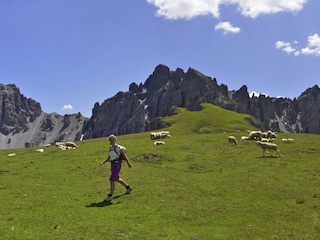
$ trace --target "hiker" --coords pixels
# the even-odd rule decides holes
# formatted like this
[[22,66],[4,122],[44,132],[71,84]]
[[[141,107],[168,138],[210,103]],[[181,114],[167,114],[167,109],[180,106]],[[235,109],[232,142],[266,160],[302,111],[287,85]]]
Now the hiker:
[[104,201],[109,202],[111,202],[113,198],[113,194],[115,190],[115,182],[118,182],[123,185],[126,189],[125,195],[126,194],[128,194],[134,189],[126,183],[126,181],[121,178],[120,177],[120,172],[122,165],[122,161],[126,161],[129,167],[130,168],[131,168],[131,164],[128,158],[124,147],[120,145],[116,144],[117,138],[115,135],[109,135],[108,139],[110,143],[110,148],[108,156],[105,160],[100,163],[100,167],[105,163],[109,161],[111,162],[111,175],[109,181],[110,179],[110,192],[107,197]]

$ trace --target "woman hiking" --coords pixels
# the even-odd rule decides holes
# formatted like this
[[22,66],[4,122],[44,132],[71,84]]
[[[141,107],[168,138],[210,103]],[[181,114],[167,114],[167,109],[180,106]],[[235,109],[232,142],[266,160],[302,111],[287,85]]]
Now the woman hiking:
[[130,194],[130,193],[133,189],[132,187],[127,184],[127,182],[120,177],[120,173],[122,165],[122,161],[126,161],[130,169],[132,166],[127,155],[124,147],[120,145],[116,144],[117,138],[115,135],[109,135],[108,139],[110,143],[110,147],[108,156],[105,160],[100,163],[100,167],[105,163],[109,161],[111,164],[111,175],[109,179],[110,181],[110,192],[107,197],[104,201],[107,202],[111,202],[113,198],[113,196],[115,189],[115,182],[117,182],[124,186],[126,190],[125,194]]

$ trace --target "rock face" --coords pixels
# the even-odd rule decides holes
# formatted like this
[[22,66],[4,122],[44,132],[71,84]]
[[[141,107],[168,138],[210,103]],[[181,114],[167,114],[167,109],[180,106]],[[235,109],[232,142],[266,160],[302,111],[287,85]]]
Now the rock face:
[[0,149],[29,147],[43,145],[60,141],[72,141],[79,140],[81,134],[85,132],[85,139],[103,137],[113,134],[119,135],[143,132],[166,127],[162,118],[174,114],[176,107],[182,107],[191,110],[200,110],[200,103],[211,103],[226,109],[251,115],[256,117],[255,126],[262,130],[270,130],[278,132],[311,133],[320,134],[320,88],[316,85],[304,91],[299,97],[292,100],[288,98],[273,98],[263,95],[250,97],[245,85],[236,91],[229,91],[225,84],[218,85],[216,80],[202,74],[191,67],[186,73],[179,68],[174,71],[163,65],[159,65],[143,84],[131,83],[128,92],[120,92],[114,96],[105,100],[102,104],[96,103],[93,108],[90,120],[84,118],[80,113],[62,116],[55,113],[47,114],[42,112],[40,104],[29,98],[24,97],[15,85],[0,85]]
[[0,84],[0,115],[1,119],[0,126],[0,132],[6,135],[10,133],[17,133],[21,131],[28,131],[27,123],[33,121],[42,114],[41,108],[40,104],[29,98],[22,96],[19,89],[13,84],[8,85],[4,85]]
[[256,118],[255,125],[262,130],[271,130],[279,132],[314,133],[320,133],[320,121],[319,117],[320,101],[320,92],[318,85],[306,90],[301,96],[296,99],[292,100],[288,98],[273,98],[263,95],[250,97],[245,85],[241,87],[238,91],[229,91],[227,86],[222,84],[218,85],[216,80],[202,74],[194,69],[190,68],[186,73],[181,69],[176,69],[176,71],[170,71],[169,68],[163,65],[159,65],[143,84],[139,84],[134,83],[130,84],[129,91],[125,93],[121,92],[115,96],[106,100],[101,106],[97,103],[95,104],[92,116],[89,122],[84,129],[87,133],[87,138],[93,138],[106,136],[112,133],[119,135],[153,130],[161,128],[165,126],[161,119],[166,116],[172,115],[177,107],[182,107],[192,110],[200,110],[200,103],[211,103],[226,109],[242,113],[250,114]]
[[99,105],[99,103],[95,104],[92,112],[92,116],[89,122],[85,127],[84,131],[86,134],[86,138],[95,138],[103,136],[107,136],[111,133],[118,135],[121,135],[129,133],[134,133],[143,132],[147,130],[146,123],[144,120],[144,116],[145,112],[143,104],[141,104],[138,98],[131,92],[120,92],[112,98],[105,100],[103,104]]
[[82,133],[83,124],[86,120],[80,113],[76,114],[62,116],[55,113],[47,114],[42,111],[39,103],[29,98],[24,97],[20,92],[20,91],[14,84],[4,85],[0,84],[0,145],[0,149],[5,149],[20,148],[38,146],[55,143],[57,141],[72,141],[79,140]]

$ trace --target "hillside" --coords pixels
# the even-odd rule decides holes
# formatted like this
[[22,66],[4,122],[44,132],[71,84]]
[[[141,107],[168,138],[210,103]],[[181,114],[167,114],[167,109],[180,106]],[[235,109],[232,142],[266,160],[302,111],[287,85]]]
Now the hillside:
[[95,138],[107,136],[108,134],[113,133],[120,135],[149,131],[166,127],[163,123],[162,118],[173,115],[176,108],[184,108],[190,111],[201,110],[201,103],[210,103],[225,109],[240,113],[251,115],[256,119],[255,123],[255,127],[264,130],[270,130],[278,132],[290,133],[320,133],[320,88],[316,85],[306,90],[297,98],[291,99],[283,97],[279,98],[269,97],[265,95],[254,96],[250,97],[248,91],[247,86],[243,86],[238,90],[229,90],[225,84],[218,84],[217,79],[206,76],[195,69],[190,68],[185,72],[179,68],[174,71],[163,65],[158,65],[152,74],[148,77],[144,83],[131,83],[128,92],[120,92],[114,96],[105,100],[102,104],[96,103],[93,109],[93,113],[88,123],[84,128],[88,138]]
[[[227,137],[232,134],[238,138],[247,133],[246,129],[253,129],[248,116],[225,110],[205,103],[200,112],[181,109],[173,116],[165,120],[171,124],[168,129],[173,137],[163,139],[167,144],[160,146],[153,146],[149,132],[119,136],[118,143],[126,146],[133,168],[123,165],[121,176],[135,189],[130,195],[124,195],[124,189],[117,183],[113,204],[106,204],[102,201],[109,191],[109,164],[99,167],[99,162],[105,159],[109,146],[106,138],[88,139],[85,143],[77,142],[79,149],[63,151],[55,147],[44,148],[44,152],[36,152],[37,148],[6,150],[0,150],[1,165],[0,170],[1,181],[0,188],[2,203],[0,218],[0,239],[7,239],[139,239],[143,240],[156,239],[244,239],[307,239],[316,240],[319,236],[319,222],[320,194],[318,185],[320,180],[320,150],[314,143],[319,139],[317,135],[307,134],[279,133],[275,141],[282,154],[281,158],[270,151],[264,159],[261,149],[255,146],[255,141],[241,142],[236,146],[228,146]],[[281,138],[294,138],[294,143],[282,142]],[[8,153],[16,153],[10,158]]]
[[192,134],[196,133],[201,134],[215,133],[232,132],[245,132],[249,129],[254,129],[257,127],[254,127],[255,121],[254,117],[246,114],[238,114],[232,111],[221,108],[217,106],[211,104],[207,104],[203,103],[200,111],[189,111],[184,108],[179,108],[176,110],[176,114],[165,118],[164,121],[167,125],[173,125],[167,129],[175,134],[184,135]]
[[[263,131],[269,130],[286,133],[320,133],[320,88],[316,85],[306,90],[298,97],[292,100],[287,98],[274,98],[263,95],[250,97],[245,85],[238,90],[229,90],[225,84],[218,84],[216,79],[207,76],[194,69],[190,68],[185,72],[179,68],[174,71],[163,65],[158,65],[144,83],[131,83],[127,92],[120,91],[114,96],[107,99],[101,104],[97,102],[93,106],[91,119],[86,119],[80,113],[62,116],[55,113],[43,113],[40,103],[24,96],[14,84],[0,85],[0,149],[9,149],[54,144],[58,141],[78,141],[82,135],[87,139],[104,137],[110,134],[123,135],[146,132],[167,127],[163,119],[176,113],[177,109],[185,109],[189,111],[200,111],[202,103],[210,103],[227,110],[252,116],[255,120],[251,122],[255,127]],[[205,126],[201,131],[208,131]]]

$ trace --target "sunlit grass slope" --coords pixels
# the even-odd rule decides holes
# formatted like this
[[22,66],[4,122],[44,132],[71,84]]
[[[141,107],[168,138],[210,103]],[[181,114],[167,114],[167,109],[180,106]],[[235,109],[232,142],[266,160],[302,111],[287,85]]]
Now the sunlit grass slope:
[[[276,142],[282,154],[281,158],[271,152],[262,159],[262,150],[255,146],[255,142],[240,142],[240,136],[248,134],[246,129],[254,129],[250,124],[249,116],[228,111],[205,103],[201,112],[191,112],[181,109],[166,121],[173,123],[168,129],[173,137],[165,139],[166,146],[154,146],[148,133],[134,134],[119,136],[118,143],[125,146],[133,165],[130,170],[124,163],[121,176],[130,183],[134,189],[131,195],[124,195],[124,190],[118,183],[113,203],[108,205],[102,202],[109,190],[108,180],[110,168],[109,164],[99,167],[99,163],[105,158],[109,147],[106,138],[88,140],[83,144],[77,141],[78,149],[62,151],[53,146],[44,149],[43,153],[36,152],[36,148],[7,150],[0,151],[0,191],[2,203],[0,214],[0,239],[149,239],[302,239],[320,239],[320,186],[320,157],[319,136],[308,134],[278,134]],[[236,146],[228,146],[227,139],[228,135],[235,135],[240,143]],[[281,138],[294,138],[294,143],[284,143]],[[16,156],[9,158],[8,154],[14,152]]]
[[250,116],[245,114],[235,114],[235,112],[226,110],[214,105],[210,104],[202,104],[202,111],[188,111],[183,108],[177,108],[177,114],[170,117],[166,118],[166,122],[175,124],[169,129],[173,132],[177,134],[181,135],[196,133],[202,134],[203,133],[219,133],[227,131],[230,132],[234,132],[238,130],[246,131],[248,129],[254,129],[250,123],[254,118]]

